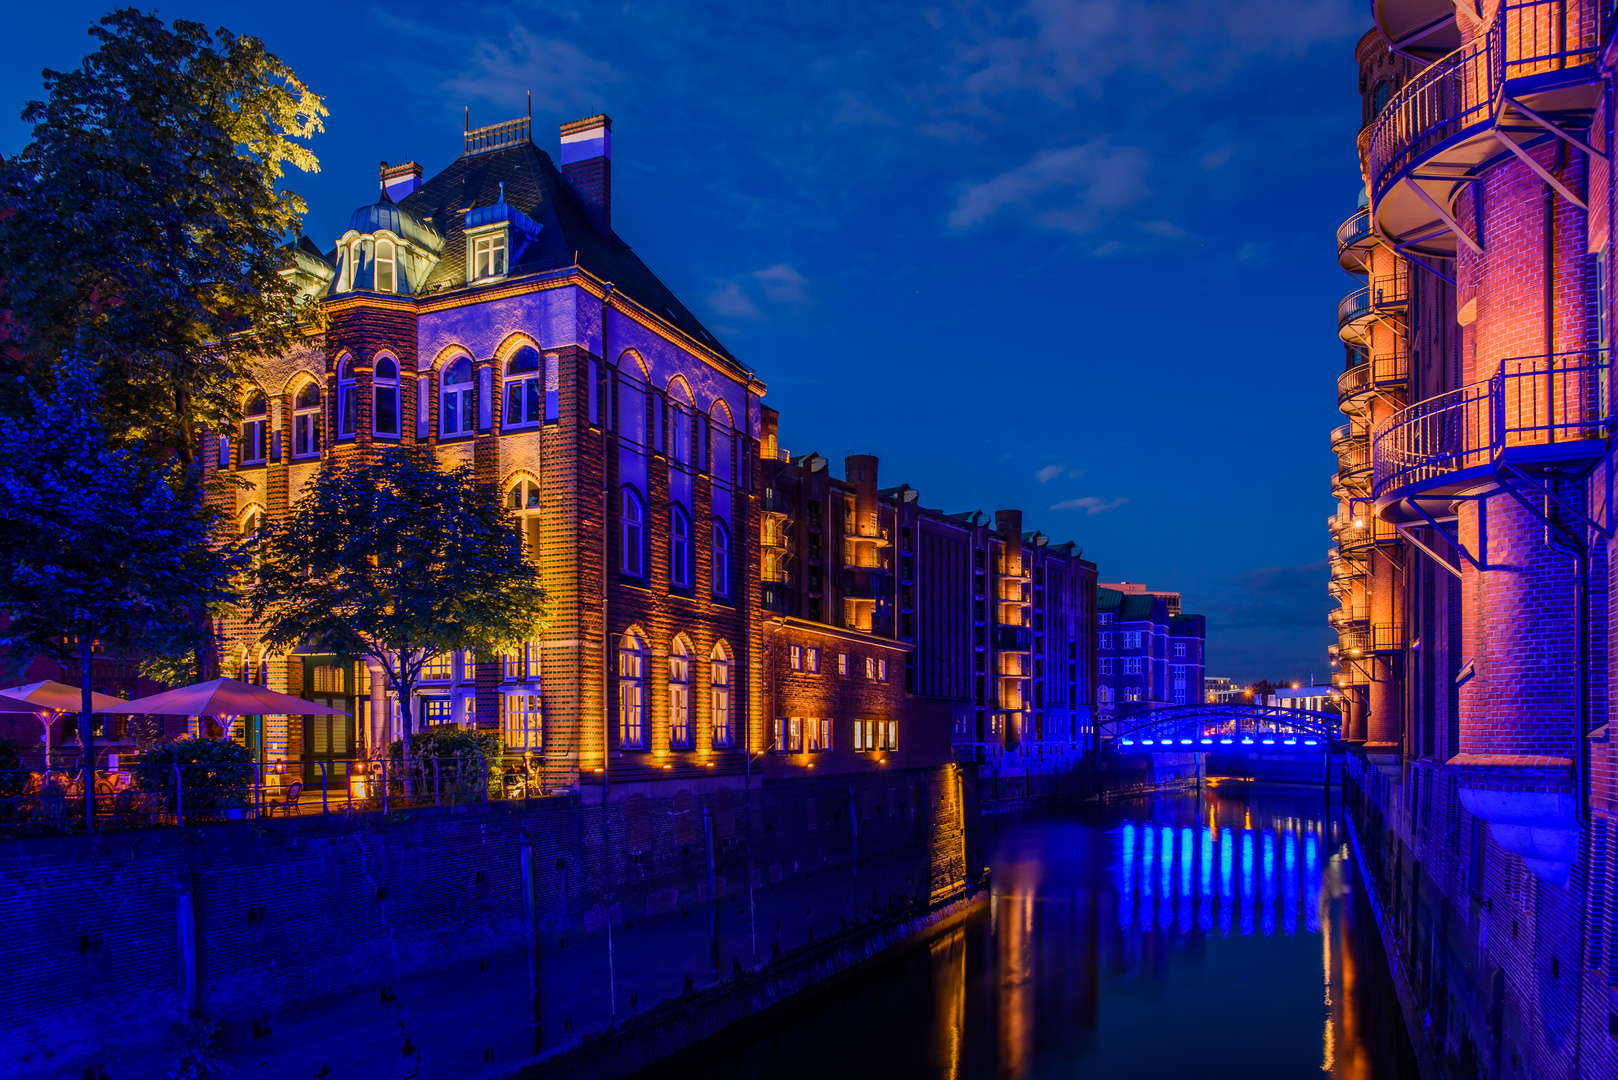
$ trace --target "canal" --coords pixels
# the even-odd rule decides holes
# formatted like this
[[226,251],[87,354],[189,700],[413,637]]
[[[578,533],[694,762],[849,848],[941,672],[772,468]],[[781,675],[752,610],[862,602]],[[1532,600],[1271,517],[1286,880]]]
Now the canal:
[[1417,1075],[1372,915],[1353,862],[1338,806],[1319,789],[1280,789],[1228,783],[1202,792],[1113,802],[1107,806],[990,822],[989,834],[993,883],[990,903],[970,920],[857,972],[813,997],[779,1007],[729,1035],[701,1044],[645,1075],[738,1080],[844,1077],[1006,1080],[1053,1077],[1226,1078],[1329,1076],[1357,1080],[1413,1080]]

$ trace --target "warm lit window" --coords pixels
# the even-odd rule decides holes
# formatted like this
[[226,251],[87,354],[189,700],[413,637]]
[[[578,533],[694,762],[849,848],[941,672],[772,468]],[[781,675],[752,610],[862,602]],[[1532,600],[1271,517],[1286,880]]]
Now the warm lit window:
[[523,479],[517,481],[508,491],[506,502],[507,508],[513,510],[525,510],[538,509],[541,504],[541,494],[539,485],[536,481],[529,479]]
[[1142,691],[1138,688],[1133,688],[1125,690],[1125,702],[1138,702],[1142,700]]
[[877,679],[880,681],[887,681],[887,660],[884,658],[877,661]]
[[620,745],[626,749],[641,749],[645,745],[644,648],[639,638],[632,633],[623,635],[618,652],[618,685],[619,695]]
[[267,399],[262,393],[255,393],[248,401],[244,410],[244,418],[241,428],[241,464],[262,464],[267,460],[269,431]]
[[476,237],[473,242],[473,280],[501,276],[506,273],[506,241],[503,231],[492,234]]
[[730,549],[728,531],[723,522],[715,518],[713,523],[712,538],[712,591],[715,596],[727,597],[729,593]]
[[797,671],[802,670],[803,651],[801,646],[794,644],[789,646],[790,661],[792,670]]
[[395,292],[396,269],[395,262],[395,245],[391,240],[381,239],[376,242],[374,276],[376,290],[380,292]]
[[462,356],[446,367],[441,378],[441,432],[443,436],[467,434],[473,430],[474,414],[473,370],[470,359]]
[[356,433],[358,413],[357,387],[351,359],[344,358],[340,365],[338,375],[338,437],[352,436]]
[[507,366],[505,427],[510,428],[541,423],[542,393],[539,355],[533,348],[525,347],[517,352]]
[[671,723],[670,734],[670,747],[674,749],[689,749],[691,745],[690,656],[683,642],[676,638],[671,649],[670,658],[669,690]]
[[691,588],[691,522],[683,507],[677,504],[670,510],[670,583],[677,588],[687,589]]
[[838,653],[838,674],[842,676],[848,675],[849,671],[849,656],[845,653]]
[[715,748],[728,748],[734,744],[734,736],[731,703],[731,662],[723,642],[715,645],[710,664],[711,711],[713,729],[712,741]]
[[[867,722],[861,719],[856,719],[853,723],[854,738],[853,743],[853,749],[857,752],[863,752],[871,747],[867,745],[867,733],[868,727]],[[874,722],[870,726],[874,728]]]
[[820,666],[820,650],[817,648],[808,648],[806,651],[806,666],[808,671],[814,673],[818,673]]
[[643,575],[645,538],[644,521],[644,508],[639,497],[632,488],[626,486],[621,489],[620,542],[620,569],[625,574],[638,577]]
[[516,652],[510,652],[502,654],[502,673],[504,681],[537,682],[540,677],[540,644],[536,641],[525,642]]
[[788,721],[786,749],[788,753],[799,753],[803,751],[803,718],[792,717]]
[[293,458],[319,456],[322,444],[321,393],[319,383],[310,382],[299,390],[294,401],[293,432]]
[[383,356],[376,359],[373,378],[374,433],[379,435],[398,436],[400,418],[399,403],[400,399],[399,370],[397,363],[391,357]]
[[446,725],[454,722],[453,702],[448,696],[425,696],[418,699],[422,728]]
[[865,659],[865,677],[873,681],[876,677],[876,663],[873,657],[867,656]]
[[422,682],[447,682],[451,680],[453,672],[453,656],[449,653],[442,653],[426,660],[423,664],[419,678]]
[[538,750],[543,747],[541,694],[525,692],[509,692],[502,695],[502,727],[503,745],[506,750]]

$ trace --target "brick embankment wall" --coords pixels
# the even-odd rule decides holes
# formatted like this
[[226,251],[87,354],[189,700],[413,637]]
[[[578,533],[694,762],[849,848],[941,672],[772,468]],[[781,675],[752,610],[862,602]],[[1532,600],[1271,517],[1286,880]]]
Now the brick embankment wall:
[[[685,1011],[691,1039],[927,925],[926,915],[957,900],[983,872],[972,768],[946,766],[740,788],[739,778],[615,789],[604,806],[597,787],[578,796],[341,818],[302,818],[15,842],[1,850],[0,902],[17,928],[5,969],[7,1007],[0,1011],[0,1076],[134,1080],[166,1077],[177,1060],[176,1033],[198,1035],[234,1079],[303,1076],[500,1077],[560,1056],[623,1043],[602,1037]],[[664,1032],[623,1059],[642,1064],[682,1039]],[[706,837],[711,828],[715,851],[712,894]],[[534,916],[525,917],[525,860]],[[722,1001],[729,988],[752,1004]],[[825,961],[828,943],[847,950]]]

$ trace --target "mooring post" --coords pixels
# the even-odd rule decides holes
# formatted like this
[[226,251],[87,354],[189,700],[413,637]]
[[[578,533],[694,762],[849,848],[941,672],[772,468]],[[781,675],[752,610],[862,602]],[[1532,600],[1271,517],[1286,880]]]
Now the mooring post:
[[539,943],[533,869],[532,844],[527,831],[520,832],[520,860],[529,978],[531,1054],[538,1054],[541,1048],[541,1005],[539,963]]
[[177,932],[182,970],[183,999],[187,1017],[194,1018],[200,1017],[200,990],[192,874],[188,871],[180,875],[177,910]]

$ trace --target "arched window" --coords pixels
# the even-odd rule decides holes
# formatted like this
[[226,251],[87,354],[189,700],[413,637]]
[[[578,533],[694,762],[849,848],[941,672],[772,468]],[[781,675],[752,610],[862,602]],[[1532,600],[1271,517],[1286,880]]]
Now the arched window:
[[712,524],[712,591],[715,596],[728,598],[730,581],[730,547],[728,530],[723,522],[716,518]]
[[728,748],[734,745],[734,735],[731,703],[732,667],[724,642],[715,644],[710,663],[711,713],[713,729],[712,741],[715,748]]
[[267,399],[263,393],[256,392],[249,399],[244,409],[244,418],[241,428],[241,461],[242,465],[261,464],[267,460],[269,427]]
[[379,435],[397,436],[400,430],[399,389],[399,371],[397,363],[390,357],[383,356],[376,359],[373,380],[374,420],[374,432]]
[[259,534],[263,526],[262,512],[256,507],[249,510],[242,518],[241,538],[250,555],[250,567],[256,577],[260,565]]
[[321,392],[319,383],[311,382],[300,388],[294,399],[293,434],[293,458],[318,456],[321,449]]
[[682,506],[675,504],[670,510],[670,579],[673,586],[685,589],[690,589],[692,580],[691,565],[691,520]]
[[351,359],[345,358],[340,364],[338,376],[338,437],[352,436],[356,433],[358,408],[356,383]]
[[446,367],[441,378],[441,434],[445,437],[470,433],[473,429],[474,419],[473,374],[471,360],[463,355]]
[[689,690],[691,663],[691,658],[683,641],[677,638],[672,644],[670,655],[669,691],[671,723],[670,734],[670,748],[675,749],[689,749],[691,745],[691,707]]
[[540,507],[540,488],[536,481],[529,479],[520,479],[512,486],[507,495],[506,505],[508,509],[515,510],[536,509]]
[[395,245],[391,240],[381,239],[375,243],[375,287],[378,292],[395,292]]
[[507,365],[505,427],[510,428],[541,423],[543,400],[539,354],[531,347],[522,347]]
[[626,485],[621,490],[621,514],[620,518],[621,536],[620,568],[624,574],[639,577],[644,576],[644,547],[645,541],[644,518],[644,507],[639,497],[633,489]]
[[1386,107],[1389,101],[1391,92],[1391,82],[1385,80],[1376,86],[1373,92],[1373,103],[1372,114],[1373,118],[1379,115]]
[[634,633],[627,633],[622,636],[618,653],[620,744],[623,749],[643,749],[645,744],[644,645]]
[[372,250],[372,242],[367,239],[356,239],[351,244],[349,250],[349,285],[350,289],[359,288],[365,274]]
[[676,403],[671,408],[667,453],[671,460],[681,464],[687,464],[691,458],[690,415]]

